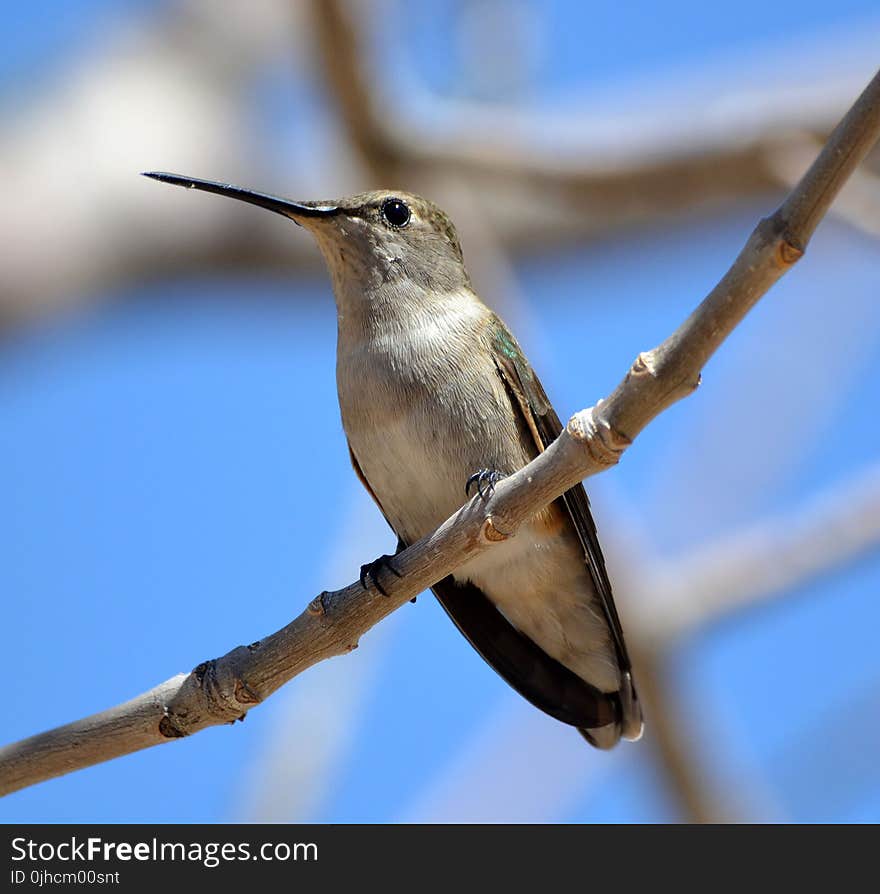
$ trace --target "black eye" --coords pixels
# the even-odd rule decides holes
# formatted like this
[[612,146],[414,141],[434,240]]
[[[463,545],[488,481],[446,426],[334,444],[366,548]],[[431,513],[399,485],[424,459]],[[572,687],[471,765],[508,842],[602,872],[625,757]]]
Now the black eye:
[[410,220],[411,214],[409,207],[402,201],[396,198],[389,198],[383,201],[381,208],[381,213],[383,217],[391,226],[399,228],[405,227]]

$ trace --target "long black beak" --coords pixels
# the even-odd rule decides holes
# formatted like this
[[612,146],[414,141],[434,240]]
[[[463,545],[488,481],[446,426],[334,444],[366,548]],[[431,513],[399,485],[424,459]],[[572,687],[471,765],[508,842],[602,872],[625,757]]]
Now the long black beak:
[[275,212],[297,222],[302,218],[330,217],[340,212],[338,206],[316,203],[298,203],[279,197],[253,191],[232,185],[162,172],[144,172],[142,175],[159,181],[188,188],[192,188],[244,201]]

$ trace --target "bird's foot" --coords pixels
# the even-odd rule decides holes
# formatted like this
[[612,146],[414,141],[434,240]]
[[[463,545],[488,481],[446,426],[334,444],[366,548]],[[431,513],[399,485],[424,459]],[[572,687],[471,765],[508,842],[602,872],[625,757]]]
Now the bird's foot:
[[503,473],[496,469],[489,469],[485,468],[479,470],[470,476],[467,480],[465,490],[466,496],[470,496],[471,487],[476,484],[477,492],[482,499],[488,499],[492,494],[497,483],[506,477]]
[[[372,562],[362,565],[360,569],[360,583],[365,590],[369,589],[368,578],[370,578],[378,591],[384,596],[388,596],[387,592],[382,585],[378,574],[384,569],[388,570],[398,578],[402,577],[392,563],[393,556],[384,554]],[[399,553],[405,546],[399,540],[397,552]],[[411,601],[415,602],[415,597]]]

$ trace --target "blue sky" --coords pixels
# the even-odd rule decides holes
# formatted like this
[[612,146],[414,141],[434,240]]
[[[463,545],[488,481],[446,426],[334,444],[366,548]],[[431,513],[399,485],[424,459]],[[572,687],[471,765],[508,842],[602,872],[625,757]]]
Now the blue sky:
[[[0,345],[0,483],[7,512],[0,514],[7,664],[22,675],[8,687],[2,739],[10,741],[123,701],[182,670],[282,626],[318,591],[349,583],[361,562],[393,547],[393,539],[351,473],[334,393],[335,316],[327,280],[205,275],[129,289],[75,313],[31,325]],[[679,816],[650,754],[633,747],[612,759],[585,749],[570,782],[540,778],[553,756],[529,752],[530,738],[492,738],[509,727],[568,750],[570,744],[503,685],[454,630],[430,597],[419,598],[366,637],[357,653],[305,674],[234,728],[220,728],[34,787],[0,801],[0,821],[187,822],[263,818],[251,800],[276,741],[288,742],[290,766],[309,768],[307,750],[321,746],[323,698],[351,706],[321,786],[302,819],[380,822],[439,815],[445,779],[464,778],[477,767],[503,778],[505,761],[534,775],[483,808],[497,816],[575,821],[666,821]],[[871,372],[880,357],[880,317],[875,298],[878,244],[831,219],[820,227],[807,259],[754,311],[706,371],[701,391],[651,425],[618,468],[589,483],[600,524],[652,558],[674,558],[770,515],[796,511],[805,499],[877,461],[880,431],[875,413],[880,386]],[[876,554],[809,583],[795,594],[684,643],[669,666],[715,785],[763,818],[804,821],[880,819],[880,780],[870,757],[880,744],[880,661],[875,646],[880,559]],[[563,417],[610,390],[637,352],[664,338],[719,277],[773,197],[709,217],[700,216],[515,261],[513,269],[526,300],[528,329],[517,333]],[[785,5],[669,3],[658,20],[651,4],[600,5],[558,1],[541,5],[542,40],[525,102],[562,103],[567,90],[663,73],[766,46],[791,35],[856,24],[874,12],[873,3],[799,4],[796,18]],[[32,78],[49,79],[101,44],[103,16],[156,16],[168,7],[138,3],[27,4],[8,11],[0,69],[9,101],[23,101]],[[440,62],[456,53],[446,22],[460,4],[430,1],[394,21],[412,73],[438,92],[463,89]],[[565,793],[537,813],[540,791],[554,785]]]

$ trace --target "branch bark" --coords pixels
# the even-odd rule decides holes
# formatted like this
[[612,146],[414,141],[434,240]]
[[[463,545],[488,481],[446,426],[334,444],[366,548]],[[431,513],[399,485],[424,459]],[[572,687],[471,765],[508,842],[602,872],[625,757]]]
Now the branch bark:
[[0,795],[48,778],[240,718],[287,681],[319,661],[355,649],[360,636],[391,612],[478,553],[511,536],[526,521],[576,483],[617,463],[624,450],[653,418],[698,387],[702,367],[762,295],[801,257],[813,232],[840,188],[880,135],[880,73],[877,74],[832,134],[822,152],[779,209],[759,223],[726,275],[691,315],[663,344],[639,356],[610,398],[572,416],[563,434],[529,465],[498,484],[493,495],[485,501],[475,498],[435,531],[395,557],[402,578],[385,582],[387,598],[354,582],[340,591],[320,593],[297,619],[265,639],[199,665],[189,675],[175,677],[134,700],[107,711],[6,747],[0,751]]
[[[864,168],[854,172],[836,200],[832,212],[850,225],[875,238],[880,236],[880,176]],[[821,142],[806,134],[802,140],[769,152],[768,163],[784,186],[791,188],[797,180],[798,174],[821,147]]]

